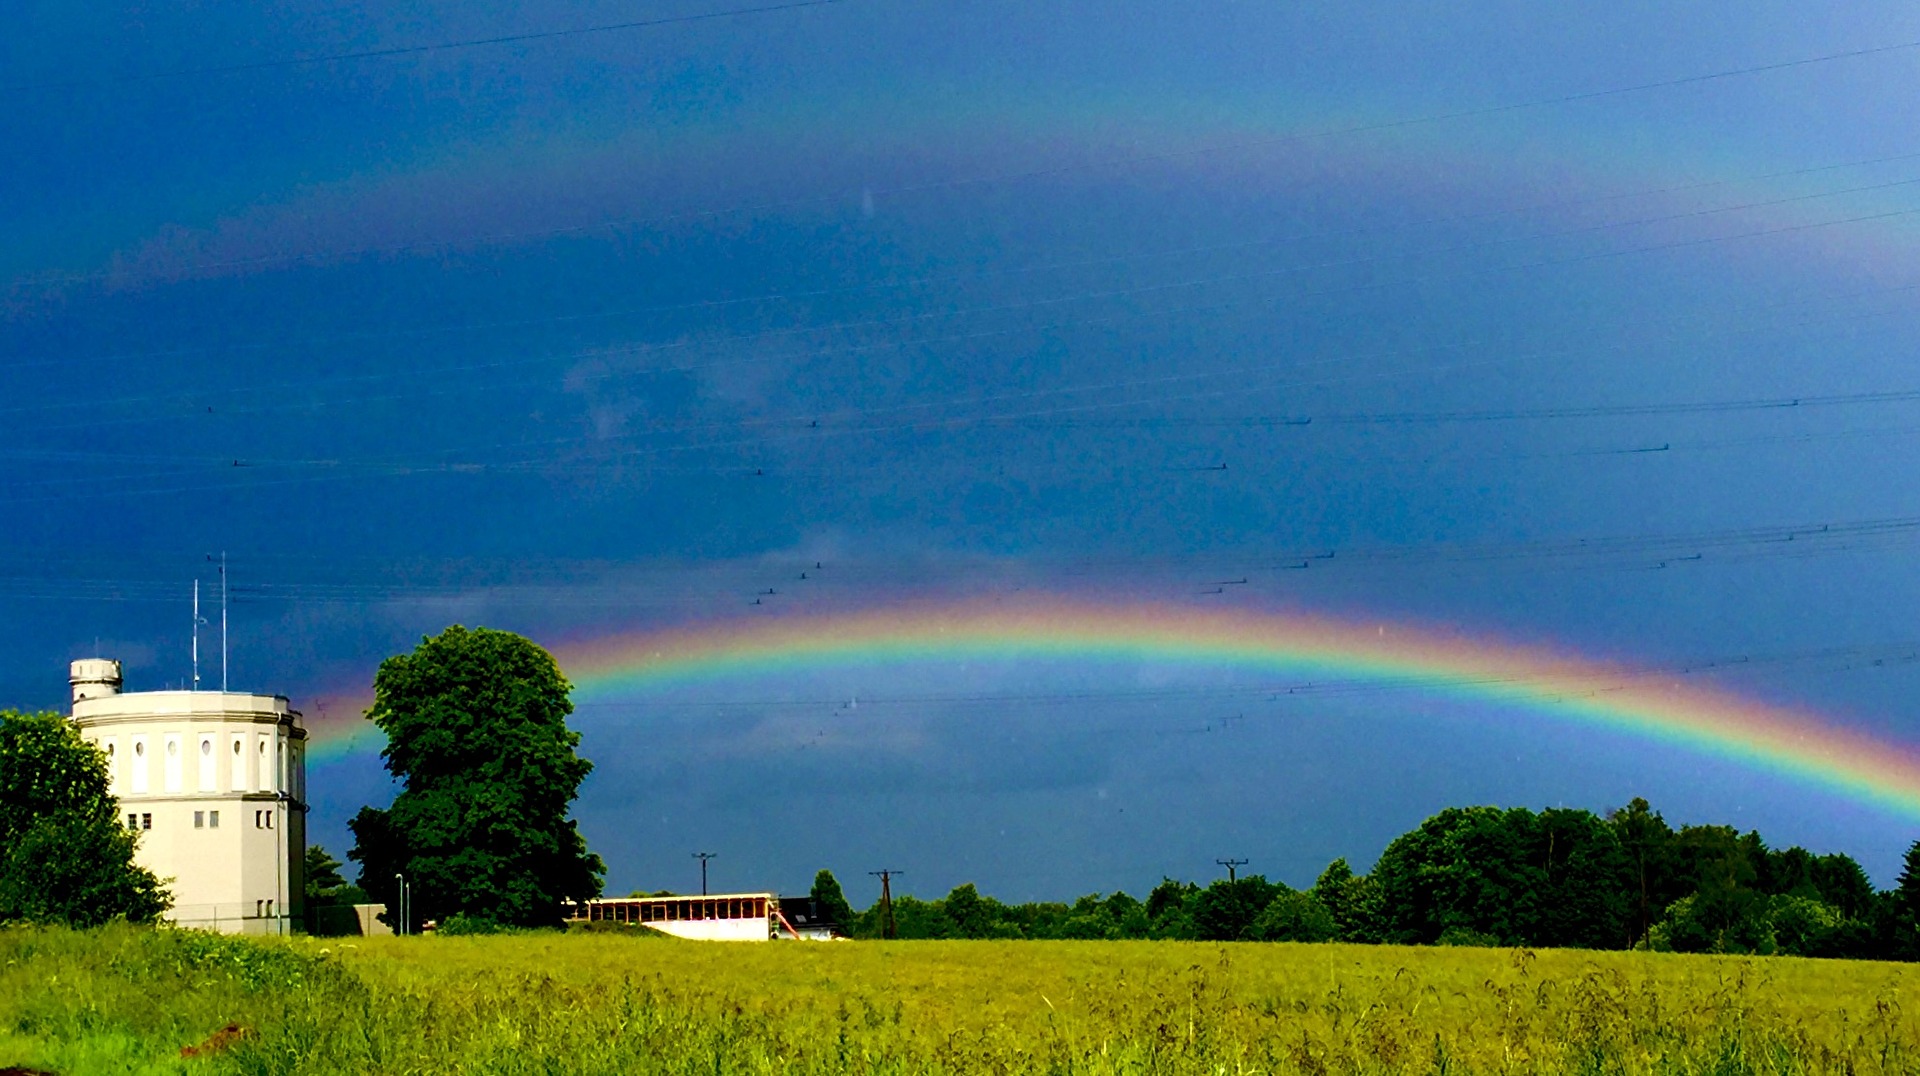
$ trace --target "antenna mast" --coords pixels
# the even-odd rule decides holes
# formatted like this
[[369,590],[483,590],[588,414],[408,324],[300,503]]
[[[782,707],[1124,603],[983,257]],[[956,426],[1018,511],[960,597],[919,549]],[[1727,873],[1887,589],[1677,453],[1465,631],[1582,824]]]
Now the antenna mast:
[[[199,579],[193,580],[192,599],[192,690],[197,691],[200,682],[199,667],[198,631],[201,621],[199,609]],[[96,641],[96,653],[99,646]]]
[[226,565],[226,553],[222,551],[220,563],[221,598],[221,641],[222,693],[229,691],[228,676],[228,587]]

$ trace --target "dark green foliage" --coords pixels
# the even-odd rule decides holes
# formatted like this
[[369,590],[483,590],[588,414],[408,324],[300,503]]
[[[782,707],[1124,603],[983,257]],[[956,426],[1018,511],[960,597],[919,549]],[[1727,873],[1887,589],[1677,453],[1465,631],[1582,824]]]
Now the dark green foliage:
[[1191,906],[1200,888],[1193,883],[1164,878],[1149,894],[1145,907],[1151,937],[1187,939],[1194,937]]
[[982,900],[973,883],[965,883],[949,893],[944,903],[944,910],[950,923],[950,936],[964,938],[986,938],[995,936],[995,928],[1003,910],[997,901]]
[[1660,814],[1652,810],[1647,800],[1635,797],[1628,806],[1609,813],[1607,822],[1613,830],[1628,865],[1627,909],[1630,945],[1646,941],[1648,933],[1670,903],[1685,893],[1678,876],[1673,832]]
[[306,845],[304,856],[305,899],[308,905],[329,902],[341,891],[347,888],[346,880],[338,871],[344,865],[332,856],[319,844]]
[[851,931],[855,921],[854,914],[839,883],[830,870],[824,869],[817,872],[809,894],[820,910],[836,928],[843,932]]
[[386,659],[375,678],[375,703],[367,715],[388,736],[382,759],[404,788],[387,811],[365,808],[351,821],[362,887],[395,908],[395,873],[404,873],[411,887],[414,923],[460,914],[512,926],[558,926],[561,902],[598,896],[605,867],[587,848],[567,810],[592,765],[575,753],[579,737],[566,726],[569,685],[548,652],[514,633],[455,626],[424,640],[413,653]]
[[1249,940],[1251,929],[1264,910],[1285,887],[1268,882],[1262,875],[1252,875],[1235,881],[1217,880],[1193,897],[1191,913],[1194,935],[1198,940],[1215,941]]
[[[899,897],[894,904],[901,938],[1133,939],[1387,942],[1451,945],[1653,949],[1760,955],[1920,959],[1920,843],[1909,853],[1908,890],[1876,894],[1860,865],[1845,855],[1817,856],[1797,847],[1775,852],[1757,835],[1722,826],[1688,826],[1676,831],[1641,798],[1602,819],[1584,810],[1463,808],[1445,809],[1391,844],[1369,875],[1357,875],[1343,858],[1331,862],[1308,891],[1296,891],[1257,875],[1205,886],[1165,877],[1141,902],[1123,892],[1085,895],[1072,903],[1003,904],[966,883],[935,902]],[[880,937],[881,909],[853,915],[857,937]]]
[[1915,841],[1906,852],[1903,859],[1903,866],[1893,893],[1896,909],[1910,921],[1920,921],[1920,841]]
[[1920,961],[1920,840],[1910,845],[1904,856],[1903,866],[1894,889],[1885,894],[1877,910],[1875,935],[1883,951],[1895,959]]
[[1513,945],[1615,947],[1626,941],[1630,864],[1615,832],[1588,811],[1550,810],[1537,815],[1525,809],[1448,808],[1389,845],[1372,874],[1379,884],[1387,922],[1386,941],[1432,944],[1450,930],[1458,937],[1488,936]]
[[170,903],[158,879],[132,862],[137,835],[120,824],[103,756],[81,738],[77,728],[60,714],[0,711],[0,923],[15,921],[91,926],[119,918],[138,923],[156,918]]
[[1336,940],[1338,931],[1332,914],[1311,891],[1296,891],[1284,888],[1267,905],[1252,924],[1247,934],[1249,940],[1300,942],[1322,942]]
[[1323,871],[1312,890],[1313,894],[1329,912],[1335,925],[1335,940],[1362,943],[1378,943],[1384,940],[1387,927],[1378,883],[1373,877],[1355,875],[1345,858],[1335,860]]
[[1849,918],[1859,920],[1870,919],[1875,900],[1875,891],[1863,868],[1849,856],[1836,853],[1815,858],[1811,867],[1810,876],[1822,901],[1831,905]]
[[350,906],[370,902],[365,891],[358,886],[347,884],[340,871],[343,864],[318,845],[307,845],[304,855],[305,928],[309,933],[325,935],[354,932],[359,928]]
[[485,935],[507,933],[512,929],[491,919],[456,913],[437,925],[437,933],[446,936]]

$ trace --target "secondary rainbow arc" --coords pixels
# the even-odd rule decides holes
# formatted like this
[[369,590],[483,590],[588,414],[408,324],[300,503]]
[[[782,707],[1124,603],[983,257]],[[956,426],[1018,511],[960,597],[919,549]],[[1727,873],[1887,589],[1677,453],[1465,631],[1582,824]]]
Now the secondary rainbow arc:
[[[1321,616],[1138,602],[1091,602],[1060,598],[1028,598],[1018,601],[969,601],[899,604],[848,612],[726,620],[563,643],[555,652],[583,704],[725,679],[776,676],[841,666],[1015,660],[1181,664],[1416,685],[1418,689],[1537,713],[1546,718],[1674,744],[1766,772],[1787,776],[1907,817],[1920,818],[1920,750],[1845,727],[1831,719],[1665,676],[1543,649],[1392,623],[1364,623]],[[368,722],[354,721],[353,728],[323,730],[320,753],[350,753],[378,742]]]

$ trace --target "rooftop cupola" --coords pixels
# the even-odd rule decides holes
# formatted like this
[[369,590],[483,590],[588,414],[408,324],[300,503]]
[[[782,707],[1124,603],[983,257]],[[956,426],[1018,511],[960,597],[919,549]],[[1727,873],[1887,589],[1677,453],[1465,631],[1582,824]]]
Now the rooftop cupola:
[[91,658],[71,661],[69,678],[72,691],[72,698],[75,703],[88,699],[112,696],[120,694],[123,682],[121,663],[116,660],[100,658]]

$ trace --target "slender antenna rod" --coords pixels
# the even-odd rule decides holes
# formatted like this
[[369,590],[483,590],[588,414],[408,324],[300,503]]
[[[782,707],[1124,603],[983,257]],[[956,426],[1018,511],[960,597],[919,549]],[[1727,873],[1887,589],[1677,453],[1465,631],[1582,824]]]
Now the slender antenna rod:
[[[193,580],[192,615],[192,690],[197,691],[200,683],[199,665],[198,632],[201,621],[199,606],[199,579]],[[96,653],[99,646],[96,641]]]
[[221,553],[220,570],[221,592],[221,647],[222,669],[222,693],[229,691],[228,676],[228,586],[226,566],[226,552]]

